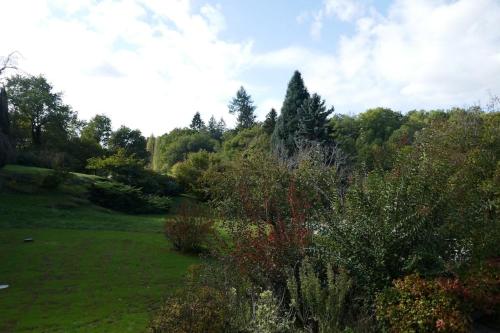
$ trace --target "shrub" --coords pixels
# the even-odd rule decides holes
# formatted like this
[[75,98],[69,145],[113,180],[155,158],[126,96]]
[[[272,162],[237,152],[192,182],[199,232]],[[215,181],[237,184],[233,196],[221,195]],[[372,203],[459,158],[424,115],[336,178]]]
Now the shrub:
[[183,294],[178,296],[169,298],[156,316],[150,324],[149,331],[153,333],[219,333],[224,331],[225,324],[226,320],[227,304],[224,294],[216,289],[208,287],[199,287],[190,291],[184,290]]
[[315,265],[311,259],[306,258],[302,263],[299,269],[291,273],[287,283],[291,298],[291,302],[290,306],[296,311],[303,324],[312,331],[320,333],[337,332],[346,324],[346,305],[349,300],[352,288],[352,282],[346,271],[342,270],[335,272],[330,264],[326,269],[320,265]]
[[279,333],[290,332],[293,322],[289,315],[283,314],[280,308],[280,304],[269,289],[260,293],[257,301],[254,307],[255,309],[253,317],[249,327],[249,332],[262,333]]
[[97,174],[111,178],[116,181],[141,189],[143,193],[150,195],[158,195],[171,196],[180,194],[182,189],[172,177],[160,174],[155,171],[144,169],[144,161],[137,158],[133,155],[127,155],[124,149],[119,149],[114,155],[103,157],[96,157],[88,159],[87,169],[92,171]]
[[69,172],[58,169],[57,169],[52,172],[43,178],[41,185],[42,188],[46,189],[53,190],[57,188],[63,183],[71,177],[71,175]]
[[165,224],[165,236],[172,242],[175,249],[183,252],[194,253],[199,253],[207,250],[209,241],[214,235],[213,226],[214,222],[205,215],[199,207],[192,205],[183,204],[180,208],[178,215],[167,220]]
[[152,195],[148,195],[143,197],[147,200],[147,202],[149,207],[148,211],[154,213],[159,212],[157,213],[165,212],[169,211],[171,207],[172,203],[172,199],[169,197]]
[[[394,281],[394,287],[387,289],[378,295],[376,301],[376,309],[377,319],[391,332],[468,332],[470,329],[470,324],[458,297],[445,286],[442,281],[436,280],[426,280],[415,274]],[[453,284],[458,283],[454,280]]]
[[465,275],[463,279],[463,284],[458,288],[451,289],[466,301],[476,315],[484,315],[492,317],[500,318],[500,266],[497,258],[496,261],[492,260],[476,268],[470,270]]
[[147,205],[139,189],[130,186],[115,182],[97,182],[92,184],[89,190],[89,197],[90,201],[98,205],[115,210],[134,213]]
[[170,208],[171,202],[170,198],[150,195],[143,195],[139,189],[123,184],[115,182],[110,182],[101,181],[92,184],[89,190],[89,197],[90,201],[100,206],[119,211],[130,213],[157,213],[166,212]]

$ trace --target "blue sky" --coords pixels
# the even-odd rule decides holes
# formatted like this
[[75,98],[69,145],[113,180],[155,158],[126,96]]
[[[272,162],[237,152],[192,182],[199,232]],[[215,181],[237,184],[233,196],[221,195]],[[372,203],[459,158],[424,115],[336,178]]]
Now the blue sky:
[[0,21],[0,56],[15,50],[19,51],[18,64],[24,72],[44,75],[85,120],[97,113],[104,113],[111,117],[115,127],[123,124],[150,133],[161,134],[175,127],[186,126],[195,112],[199,111],[206,120],[212,115],[225,118],[230,125],[235,118],[227,113],[227,103],[241,85],[245,86],[256,102],[259,120],[272,108],[280,109],[288,81],[295,69],[300,70],[310,91],[317,92],[340,113],[356,114],[372,107],[382,106],[405,112],[417,108],[447,108],[488,102],[489,95],[500,95],[500,0],[191,0],[3,0]]

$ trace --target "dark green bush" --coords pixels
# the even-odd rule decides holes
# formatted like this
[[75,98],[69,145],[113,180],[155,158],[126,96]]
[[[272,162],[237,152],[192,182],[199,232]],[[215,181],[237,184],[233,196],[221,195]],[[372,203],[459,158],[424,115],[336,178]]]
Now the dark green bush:
[[169,211],[171,200],[167,197],[150,196],[143,195],[140,189],[127,185],[111,181],[107,182],[102,181],[92,184],[89,190],[89,197],[90,201],[98,205],[115,210],[130,213],[159,213]]
[[149,206],[149,211],[153,213],[156,212],[160,213],[162,212],[166,212],[170,210],[172,203],[172,201],[170,197],[151,195],[144,196]]
[[71,177],[71,175],[69,172],[62,170],[55,170],[43,178],[41,185],[42,188],[50,190],[53,190],[57,188],[63,183]]

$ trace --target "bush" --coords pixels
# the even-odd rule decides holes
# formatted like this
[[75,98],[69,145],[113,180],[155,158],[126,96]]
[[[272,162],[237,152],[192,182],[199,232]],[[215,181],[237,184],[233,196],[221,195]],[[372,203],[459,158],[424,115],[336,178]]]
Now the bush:
[[52,172],[43,178],[41,185],[42,188],[50,190],[53,190],[57,188],[63,183],[71,177],[71,173],[61,170],[57,169]]
[[172,200],[170,197],[151,195],[146,195],[148,196],[144,196],[149,206],[149,211],[154,213],[155,212],[161,213],[162,212],[166,212],[170,210],[172,204]]
[[173,244],[175,249],[183,252],[192,253],[198,253],[206,251],[208,248],[208,244],[212,236],[214,236],[213,224],[214,224],[213,220],[207,218],[203,213],[201,209],[193,205],[182,205],[178,215],[166,221],[165,228],[165,235]]
[[297,271],[291,273],[287,284],[291,299],[291,306],[298,314],[305,327],[307,327],[312,331],[320,333],[324,333],[341,331],[341,328],[347,324],[347,307],[352,291],[352,281],[345,270],[341,270],[337,274],[329,264],[326,268],[316,264],[309,258],[305,258]]
[[255,308],[253,318],[249,326],[249,332],[264,333],[280,333],[291,332],[293,321],[290,316],[282,313],[279,302],[270,290],[267,290],[260,293],[257,301],[254,307]]
[[100,206],[119,211],[130,213],[159,213],[168,211],[171,205],[171,199],[167,197],[162,197],[150,195],[149,196],[143,195],[139,189],[123,184],[115,182],[106,182],[103,181],[92,184],[89,190],[89,197],[90,201]]
[[129,156],[122,148],[113,155],[105,157],[96,157],[88,160],[87,169],[105,177],[110,177],[114,180],[133,187],[140,188],[143,193],[150,195],[156,195],[173,196],[181,193],[182,189],[172,177],[160,174],[144,168],[144,162],[134,156]]
[[[466,315],[459,299],[442,281],[436,280],[426,280],[416,275],[409,275],[404,278],[394,281],[394,287],[387,289],[378,295],[376,301],[376,309],[377,319],[391,332],[470,332],[470,323]],[[454,280],[453,284],[457,284]]]
[[185,290],[183,294],[172,298],[168,299],[157,315],[150,324],[149,332],[156,333],[219,333],[224,331],[228,306],[224,294],[216,289],[208,287],[199,287],[190,291]]

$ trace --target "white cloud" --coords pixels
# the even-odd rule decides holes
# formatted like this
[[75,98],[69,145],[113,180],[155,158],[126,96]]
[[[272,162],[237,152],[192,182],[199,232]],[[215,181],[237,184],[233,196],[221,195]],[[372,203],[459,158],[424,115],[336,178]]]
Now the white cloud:
[[4,32],[0,46],[0,54],[6,54],[13,50],[21,51],[23,57],[18,65],[28,73],[44,73],[58,90],[63,90],[66,102],[72,105],[86,120],[97,113],[105,113],[112,117],[115,126],[123,124],[141,129],[148,134],[152,131],[158,135],[176,126],[185,126],[198,109],[207,120],[213,113],[217,118],[227,115],[227,100],[242,83],[237,76],[250,60],[251,43],[228,43],[219,39],[218,35],[225,27],[225,22],[218,6],[203,5],[198,13],[193,11],[188,0],[160,0],[86,1],[38,0],[34,1],[12,0],[2,4],[0,31]]
[[[459,0],[455,1],[433,0],[399,0],[394,3],[385,17],[379,13],[367,12],[355,20],[356,32],[349,36],[342,36],[337,51],[331,54],[310,51],[298,48],[286,49],[267,54],[263,63],[284,63],[291,68],[301,68],[309,88],[320,93],[341,112],[358,112],[374,106],[387,106],[404,111],[414,108],[446,107],[470,105],[479,101],[487,102],[489,92],[500,95],[500,28],[500,3],[496,0]],[[331,42],[327,36],[323,36],[326,43]]]
[[340,21],[349,22],[362,16],[365,12],[367,10],[366,5],[358,0],[323,0],[323,5],[321,9],[311,13],[312,21],[310,28],[310,34],[315,40],[320,38],[325,19],[334,17],[340,20]]
[[[341,37],[338,43],[323,34],[323,43],[339,45],[333,54],[300,47],[300,43],[262,53],[255,53],[251,42],[227,42],[220,37],[227,24],[219,6],[203,5],[196,11],[188,0],[85,0],[77,1],[49,0],[4,0],[0,17],[0,56],[15,50],[21,51],[20,67],[31,74],[44,73],[57,89],[65,92],[65,100],[87,119],[97,113],[108,113],[116,126],[123,124],[143,130],[144,134],[160,134],[177,126],[186,126],[194,113],[199,110],[207,121],[212,113],[218,118],[222,116],[230,123],[235,119],[227,114],[227,103],[242,83],[256,97],[260,119],[272,107],[279,109],[286,85],[275,87],[267,80],[276,74],[298,69],[303,72],[307,86],[320,94],[340,112],[358,112],[374,106],[386,106],[404,111],[413,108],[448,107],[488,100],[488,93],[500,94],[500,2],[496,0],[398,0],[391,5],[385,17],[364,5],[348,5],[353,1],[325,0],[319,30],[327,24],[335,24],[335,20],[325,20],[329,15],[344,19],[355,25],[355,33]],[[249,83],[241,79],[246,73],[253,70],[267,74]],[[307,12],[300,20],[311,19],[313,12]]]

